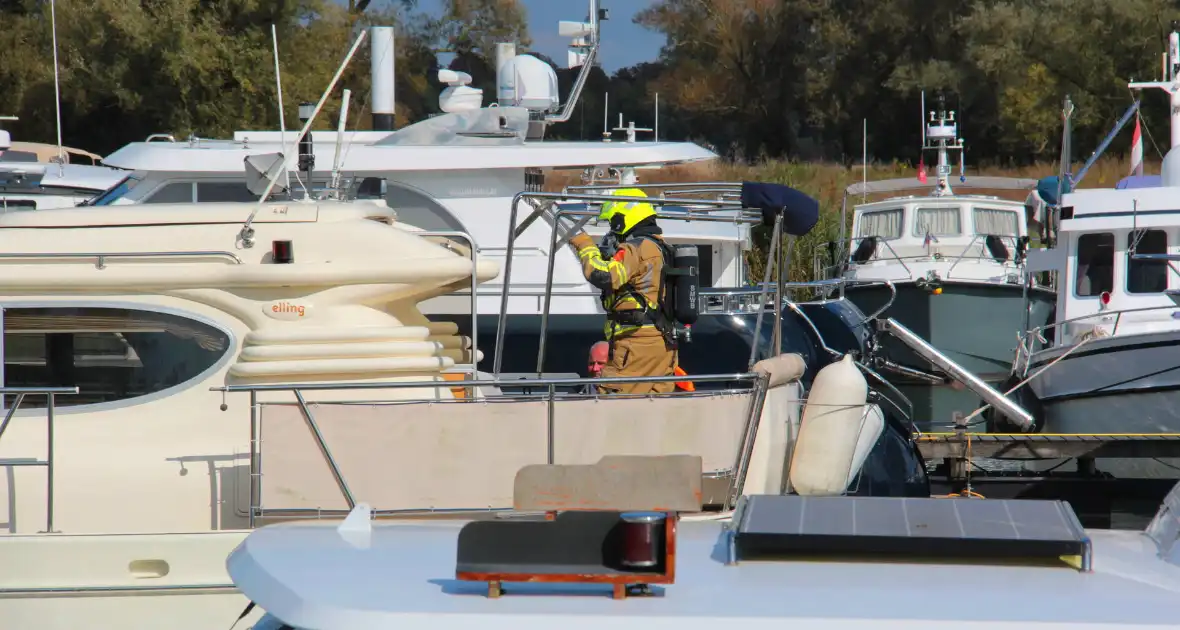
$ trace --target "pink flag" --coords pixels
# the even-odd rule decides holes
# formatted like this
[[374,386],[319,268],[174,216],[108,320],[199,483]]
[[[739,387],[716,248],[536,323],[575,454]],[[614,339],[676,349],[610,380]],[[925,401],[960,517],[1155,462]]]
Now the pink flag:
[[1131,150],[1131,164],[1130,175],[1143,176],[1143,149],[1140,122],[1139,117],[1137,113],[1133,136]]
[[917,175],[919,182],[925,184],[927,181],[927,177],[924,162],[924,156],[920,156],[918,168],[918,175]]

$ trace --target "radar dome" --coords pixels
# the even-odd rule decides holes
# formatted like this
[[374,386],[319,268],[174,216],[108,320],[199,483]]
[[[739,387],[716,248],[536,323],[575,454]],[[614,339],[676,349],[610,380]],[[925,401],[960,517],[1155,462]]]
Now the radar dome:
[[498,92],[501,96],[501,105],[517,106],[536,111],[549,111],[557,109],[559,102],[558,80],[555,72],[550,65],[531,55],[521,54],[513,57],[505,63],[498,77]]
[[454,113],[479,109],[482,105],[482,90],[469,87],[473,77],[466,73],[441,68],[438,72],[438,80],[449,85],[439,96],[440,109],[447,113]]

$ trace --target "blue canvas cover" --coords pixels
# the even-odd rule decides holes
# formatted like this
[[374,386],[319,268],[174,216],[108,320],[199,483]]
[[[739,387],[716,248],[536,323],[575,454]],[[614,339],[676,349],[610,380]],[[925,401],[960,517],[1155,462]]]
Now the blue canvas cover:
[[818,222],[819,204],[817,200],[802,192],[785,185],[768,183],[742,182],[741,201],[744,207],[762,210],[764,224],[772,226],[776,215],[781,211],[783,218],[783,229],[786,234],[802,236],[810,232]]
[[1115,189],[1130,189],[1160,187],[1162,184],[1162,179],[1160,175],[1143,175],[1141,176],[1129,176],[1124,178],[1117,183]]

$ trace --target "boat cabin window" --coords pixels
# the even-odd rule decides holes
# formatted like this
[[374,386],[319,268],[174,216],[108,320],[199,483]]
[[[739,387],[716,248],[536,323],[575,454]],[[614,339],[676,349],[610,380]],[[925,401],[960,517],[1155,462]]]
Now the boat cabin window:
[[1015,237],[1019,235],[1019,217],[1017,213],[1010,211],[985,208],[973,208],[974,233],[978,235],[991,235]]
[[860,215],[856,233],[856,237],[861,239],[871,236],[875,236],[885,239],[892,239],[901,237],[902,231],[903,209],[899,208],[887,210],[866,212]]
[[444,207],[430,196],[407,187],[387,182],[386,204],[397,212],[397,221],[428,231],[465,231],[464,225]]
[[1166,231],[1150,229],[1129,232],[1127,240],[1128,264],[1126,289],[1128,293],[1160,293],[1168,288],[1168,262],[1163,260],[1136,260],[1131,257],[1132,252],[1140,254],[1167,254],[1167,240]]
[[98,206],[102,206],[109,205],[118,199],[124,196],[139,184],[143,178],[132,175],[129,175],[118,183],[113,186],[90,201],[85,205]]
[[36,201],[24,199],[0,199],[0,210],[6,211],[15,210],[36,210]]
[[1092,233],[1079,236],[1077,244],[1077,267],[1075,283],[1077,296],[1096,296],[1113,289],[1114,261],[1114,236],[1110,233]]
[[197,203],[221,202],[246,202],[257,201],[259,197],[250,191],[244,182],[197,182],[196,187],[196,199]]
[[[36,308],[9,308],[3,310],[3,385],[7,387],[36,387],[77,386],[81,394],[56,397],[55,402],[59,407],[120,401],[155,393],[193,380],[218,363],[232,350],[228,334],[212,326],[176,315],[150,311],[101,307],[40,307]],[[45,397],[28,396],[21,406],[45,406]]]
[[0,162],[9,162],[32,163],[38,162],[38,158],[37,154],[33,152],[14,150],[8,150],[0,151]]
[[959,206],[949,206],[945,207],[917,207],[913,227],[913,236],[923,237],[929,234],[933,236],[954,236],[962,234],[961,219],[961,211]]
[[193,186],[192,182],[175,182],[166,185],[158,189],[149,195],[142,203],[152,204],[190,203],[194,201],[193,194]]

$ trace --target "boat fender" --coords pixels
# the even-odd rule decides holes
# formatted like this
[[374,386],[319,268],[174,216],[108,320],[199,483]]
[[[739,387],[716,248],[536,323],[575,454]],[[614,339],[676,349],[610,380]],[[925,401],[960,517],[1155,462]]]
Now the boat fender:
[[996,261],[1001,263],[1006,262],[1009,258],[1009,252],[1001,237],[996,235],[987,235],[984,241],[986,248]]
[[872,451],[880,439],[885,427],[885,416],[883,410],[876,404],[870,403],[864,406],[863,426],[857,438],[845,485],[846,489],[856,479]]
[[852,259],[855,263],[862,264],[868,262],[875,254],[877,246],[877,236],[869,236],[862,239],[852,255]]
[[865,422],[868,390],[866,381],[850,355],[845,355],[840,361],[832,363],[820,370],[816,376],[805,405],[791,460],[789,478],[794,491],[801,495],[830,496],[844,494],[852,472],[858,442]]
[[797,381],[805,374],[806,365],[802,356],[795,353],[787,353],[760,361],[752,367],[755,373],[769,376],[767,388],[771,389]]
[[[1028,384],[1024,384],[1006,396],[1032,415],[1034,422],[1031,433],[1040,433],[1043,429],[1043,406]],[[994,408],[989,406],[981,415],[986,424],[986,432],[991,433],[1011,434],[1031,432],[1011,420],[1004,414]],[[1008,392],[1024,379],[1018,374],[1010,374],[1008,378],[996,388],[1001,392]],[[980,405],[987,404],[982,399]]]

